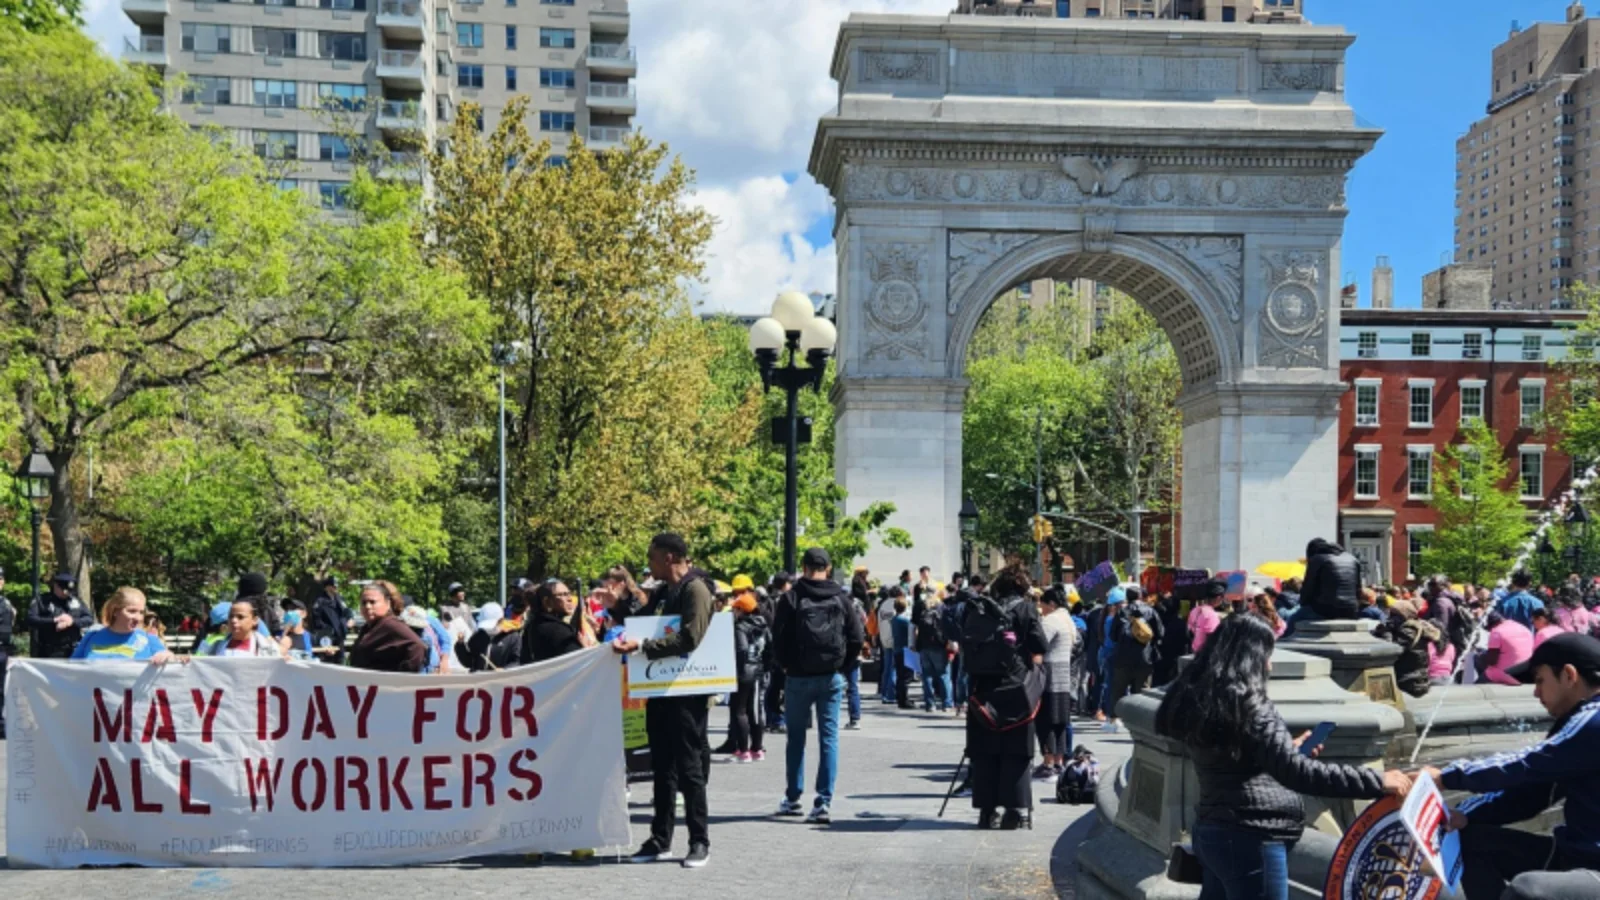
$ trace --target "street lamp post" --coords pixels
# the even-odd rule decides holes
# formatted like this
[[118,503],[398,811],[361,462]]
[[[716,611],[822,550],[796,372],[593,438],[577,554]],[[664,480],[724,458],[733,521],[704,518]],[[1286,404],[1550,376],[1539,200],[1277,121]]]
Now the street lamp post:
[[[817,314],[808,295],[797,292],[784,292],[773,303],[770,317],[761,318],[752,326],[749,336],[749,347],[760,369],[764,390],[776,386],[786,391],[785,464],[785,508],[783,542],[783,558],[785,571],[796,572],[796,536],[798,516],[798,484],[797,457],[799,438],[798,396],[805,387],[820,391],[828,358],[832,355],[838,335],[833,324]],[[797,354],[803,352],[806,366],[797,365]],[[788,355],[779,366],[784,349]]]
[[493,361],[498,369],[498,404],[497,427],[498,465],[497,487],[498,491],[498,539],[497,602],[504,606],[507,599],[507,532],[506,431],[506,369],[517,362],[525,344],[519,340],[506,344],[495,344],[492,353]]
[[969,495],[964,498],[962,506],[958,514],[958,518],[962,540],[962,552],[961,571],[968,572],[973,568],[972,558],[973,544],[980,518],[980,513],[973,499]]
[[50,487],[55,471],[47,456],[36,446],[15,474],[25,497],[30,501],[32,534],[32,598],[38,598],[40,591],[40,535],[43,522],[43,505],[50,500]]
[[1136,504],[1133,508],[1127,511],[1130,524],[1130,556],[1128,566],[1128,580],[1137,582],[1142,569],[1142,555],[1141,551],[1142,537],[1142,517],[1151,511]]
[[1575,499],[1571,508],[1565,518],[1569,536],[1572,541],[1574,570],[1582,577],[1583,573],[1583,548],[1589,516],[1581,501]]
[[1541,584],[1551,584],[1550,568],[1552,559],[1557,553],[1547,533],[1541,535],[1541,540],[1536,552],[1539,558],[1540,568],[1539,575]]

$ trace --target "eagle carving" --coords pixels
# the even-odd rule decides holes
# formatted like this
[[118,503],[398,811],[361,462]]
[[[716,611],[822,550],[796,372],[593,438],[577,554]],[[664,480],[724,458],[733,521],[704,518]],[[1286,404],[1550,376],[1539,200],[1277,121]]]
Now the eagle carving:
[[1117,193],[1127,181],[1136,176],[1142,168],[1141,160],[1134,158],[1101,158],[1085,156],[1062,157],[1061,164],[1063,172],[1075,182],[1084,195],[1091,197],[1111,196]]

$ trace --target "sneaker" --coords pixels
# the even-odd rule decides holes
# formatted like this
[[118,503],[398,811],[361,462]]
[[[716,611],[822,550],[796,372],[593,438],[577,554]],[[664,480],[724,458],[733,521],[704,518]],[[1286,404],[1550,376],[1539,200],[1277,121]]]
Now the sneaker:
[[817,804],[812,809],[806,817],[806,823],[813,824],[826,825],[831,823],[831,818],[829,809],[827,805]]
[[753,761],[760,762],[766,760],[766,752],[763,750],[757,750],[752,753]]
[[683,868],[698,868],[703,867],[709,862],[709,847],[704,844],[691,844],[691,849],[682,862]]
[[661,847],[653,838],[646,841],[630,859],[630,863],[651,863],[663,859],[671,859],[671,849]]
[[801,816],[804,812],[804,807],[797,801],[786,799],[783,800],[775,813],[776,816]]
[[766,730],[770,733],[783,734],[785,733],[785,726],[781,723],[773,725],[769,725]]
[[741,764],[753,762],[753,757],[751,753],[743,751],[739,751],[734,754],[734,761]]
[[1097,710],[1093,717],[1095,721],[1103,723],[1107,721],[1106,714],[1102,711]]
[[1045,779],[1053,777],[1055,773],[1052,765],[1042,764],[1033,771],[1033,779]]
[[859,730],[861,726],[859,720],[851,720],[843,727],[847,730]]

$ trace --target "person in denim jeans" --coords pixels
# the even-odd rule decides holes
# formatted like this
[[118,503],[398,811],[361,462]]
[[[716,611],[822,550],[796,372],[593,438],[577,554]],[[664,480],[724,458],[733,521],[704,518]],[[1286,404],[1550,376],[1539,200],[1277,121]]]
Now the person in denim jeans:
[[843,587],[827,579],[831,565],[825,550],[811,547],[802,557],[803,577],[796,582],[793,592],[778,606],[773,631],[774,654],[786,677],[787,744],[786,749],[786,794],[775,814],[782,816],[800,815],[803,811],[805,744],[814,710],[819,737],[819,754],[814,803],[806,821],[816,824],[828,824],[838,765],[839,711],[848,682],[847,673],[857,666],[865,635],[861,619]]

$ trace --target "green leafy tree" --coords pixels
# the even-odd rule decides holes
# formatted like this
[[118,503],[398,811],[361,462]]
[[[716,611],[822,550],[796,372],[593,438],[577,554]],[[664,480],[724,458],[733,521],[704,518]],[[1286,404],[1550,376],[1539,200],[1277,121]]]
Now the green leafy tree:
[[1470,420],[1462,430],[1460,441],[1440,450],[1429,506],[1438,514],[1438,524],[1422,554],[1421,565],[1425,571],[1444,573],[1463,583],[1481,584],[1502,576],[1507,566],[1515,559],[1532,530],[1525,505],[1519,499],[1520,489],[1508,485],[1508,467],[1497,439],[1481,420]]
[[82,0],[0,0],[0,29],[8,28],[37,33],[43,33],[63,29],[72,29],[82,24]]

